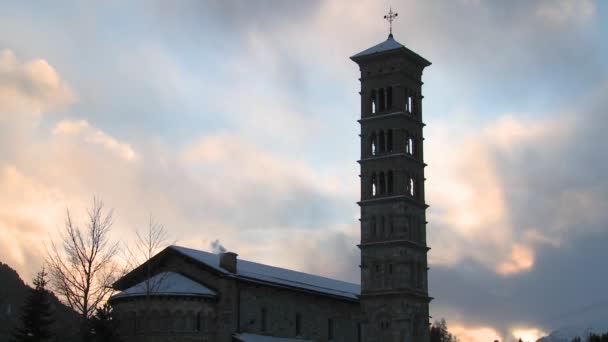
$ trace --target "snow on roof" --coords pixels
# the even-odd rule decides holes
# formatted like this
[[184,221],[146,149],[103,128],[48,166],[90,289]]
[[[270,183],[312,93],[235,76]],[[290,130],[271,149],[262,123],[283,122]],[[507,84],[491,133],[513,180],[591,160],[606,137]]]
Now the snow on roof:
[[238,341],[245,342],[312,342],[309,340],[298,339],[292,338],[287,338],[267,336],[253,334],[245,333],[235,334],[234,336]]
[[[236,277],[242,279],[298,288],[300,289],[357,300],[360,293],[360,285],[314,275],[276,267],[239,259],[237,259],[237,270]],[[168,247],[180,253],[190,257],[215,269],[221,272],[230,274],[228,271],[220,267],[219,255],[198,250],[177,246],[170,246]]]
[[385,41],[372,47],[365,50],[351,57],[352,58],[356,58],[377,53],[388,51],[401,48],[404,48],[404,46],[395,40],[392,35],[389,35],[388,39]]
[[217,295],[215,291],[178,273],[172,272],[163,272],[152,277],[148,280],[137,284],[113,296],[112,299],[130,297],[143,296],[147,293],[151,295],[180,296],[206,296],[213,297]]
[[368,56],[394,50],[402,49],[406,52],[411,56],[419,60],[419,62],[423,64],[430,65],[431,63],[422,57],[395,40],[391,33],[386,40],[376,45],[356,54],[351,57],[352,61],[362,57]]

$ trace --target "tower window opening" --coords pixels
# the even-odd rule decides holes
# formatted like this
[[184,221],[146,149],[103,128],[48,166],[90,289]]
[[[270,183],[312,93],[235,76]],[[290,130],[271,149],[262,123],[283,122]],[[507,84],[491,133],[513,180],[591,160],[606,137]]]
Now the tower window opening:
[[384,111],[386,108],[386,102],[385,91],[382,87],[380,90],[379,88],[378,96],[379,108],[378,108],[380,112]]
[[406,141],[406,145],[405,148],[406,153],[410,155],[414,155],[414,141],[412,137],[408,137]]
[[334,323],[332,318],[328,319],[328,339],[331,340],[334,338]]
[[389,194],[393,192],[393,173],[392,171],[388,171],[387,176],[387,191]]
[[394,265],[390,264],[388,266],[388,273],[391,274],[393,273],[393,266]]
[[408,90],[406,90],[406,96],[405,107],[405,111],[411,114],[413,113],[413,97],[410,91]]
[[370,140],[370,146],[371,154],[374,156],[378,154],[378,142],[375,133],[371,135]]
[[379,152],[382,153],[386,151],[386,140],[384,131],[380,131],[379,136],[378,134],[379,148]]
[[393,150],[393,131],[394,130],[390,129],[388,131],[387,129],[386,140],[386,149],[388,152],[392,152]]
[[383,217],[381,217],[380,224],[380,236],[384,236],[385,232],[385,218]]
[[379,176],[379,194],[384,194],[386,189],[386,184],[385,175],[382,171]]
[[415,192],[415,182],[413,177],[410,177],[407,182],[406,187],[406,191],[410,196],[414,196]]
[[392,87],[388,87],[387,90],[386,97],[387,97],[386,101],[387,103],[387,109],[389,109],[389,111],[392,107],[392,101],[393,103],[392,94]]
[[378,192],[377,185],[377,178],[375,173],[374,173],[371,178],[371,184],[372,196],[377,196]]
[[378,105],[376,90],[374,89],[371,94],[371,106],[372,114],[373,114],[377,113]]

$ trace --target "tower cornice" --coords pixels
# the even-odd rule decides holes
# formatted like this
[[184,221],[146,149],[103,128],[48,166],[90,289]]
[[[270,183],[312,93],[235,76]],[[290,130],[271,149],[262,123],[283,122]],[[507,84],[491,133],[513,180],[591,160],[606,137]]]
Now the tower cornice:
[[374,198],[361,200],[356,203],[360,206],[372,204],[388,202],[395,201],[405,201],[419,207],[423,209],[426,209],[430,206],[426,204],[415,199],[408,195],[394,195],[390,196],[376,197]]
[[356,246],[360,248],[365,247],[381,246],[388,245],[405,245],[419,249],[424,250],[428,252],[431,248],[427,246],[419,244],[407,239],[392,239],[394,240],[389,240],[373,241],[361,243]]
[[399,158],[403,158],[407,159],[407,160],[418,164],[423,167],[427,167],[427,164],[417,159],[406,153],[400,152],[393,152],[393,153],[376,156],[365,158],[363,158],[359,160],[357,160],[357,163],[362,164],[368,162],[388,159]]
[[411,122],[416,124],[423,128],[426,124],[419,120],[413,117],[410,113],[403,111],[397,111],[384,114],[376,114],[363,117],[357,120],[360,124],[365,122],[391,118],[396,117],[404,118]]

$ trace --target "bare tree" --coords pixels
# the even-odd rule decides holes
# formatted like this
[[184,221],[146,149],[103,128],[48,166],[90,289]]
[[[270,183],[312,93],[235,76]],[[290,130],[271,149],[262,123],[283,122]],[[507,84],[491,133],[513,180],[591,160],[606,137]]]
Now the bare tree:
[[125,246],[127,254],[127,258],[125,274],[144,264],[144,273],[141,274],[145,288],[146,298],[152,293],[159,289],[163,280],[164,276],[153,277],[153,273],[158,266],[153,259],[155,255],[170,244],[168,238],[168,233],[164,226],[158,222],[150,215],[147,229],[143,233],[136,229],[136,239],[133,247]]
[[104,302],[113,291],[111,287],[118,270],[114,258],[118,252],[118,244],[110,242],[109,235],[113,222],[113,214],[112,210],[104,212],[102,201],[94,197],[92,206],[88,212],[88,218],[84,227],[74,224],[70,210],[66,210],[65,229],[61,237],[63,242],[59,246],[52,241],[47,248],[47,258],[52,286],[72,309],[79,313],[84,324],[94,315],[96,307]]

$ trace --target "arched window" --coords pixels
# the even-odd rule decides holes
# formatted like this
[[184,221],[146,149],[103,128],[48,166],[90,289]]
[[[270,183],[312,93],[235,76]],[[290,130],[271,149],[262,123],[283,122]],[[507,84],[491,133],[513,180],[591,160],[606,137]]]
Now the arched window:
[[409,177],[409,179],[407,179],[406,186],[406,193],[411,196],[413,197],[415,193],[415,181],[413,177]]
[[384,172],[381,172],[379,175],[378,193],[380,194],[384,194],[386,189],[386,183],[385,176]]
[[370,137],[370,148],[371,154],[375,156],[376,155],[378,154],[378,141],[375,133],[371,133],[373,134]]
[[414,155],[414,139],[410,136],[408,136],[406,140],[405,151],[406,153],[410,155]]
[[376,90],[374,88],[371,93],[371,110],[372,114],[373,114],[377,113],[378,105]]
[[413,96],[411,91],[407,89],[406,90],[406,96],[405,107],[405,111],[411,114],[413,113]]
[[393,192],[393,173],[392,171],[388,171],[387,176],[387,191],[389,194]]
[[386,150],[386,142],[385,135],[384,131],[380,131],[379,136],[378,134],[379,150],[380,153],[384,153]]
[[390,129],[388,131],[387,129],[386,142],[386,149],[388,152],[392,152],[393,150],[393,131],[394,130]]
[[372,196],[377,196],[378,192],[377,185],[377,178],[375,173],[373,173],[371,179],[371,188]]
[[387,95],[386,93],[387,100],[386,98],[387,105],[387,109],[389,109],[389,111],[392,107],[392,101],[393,103],[392,94],[392,87],[388,87],[387,90]]
[[381,113],[383,111],[386,109],[386,105],[385,90],[382,88],[380,88],[378,94],[378,100],[379,104],[378,109]]

